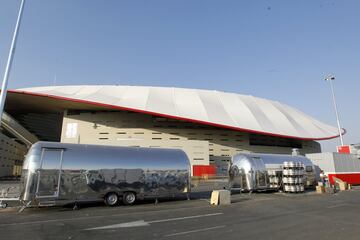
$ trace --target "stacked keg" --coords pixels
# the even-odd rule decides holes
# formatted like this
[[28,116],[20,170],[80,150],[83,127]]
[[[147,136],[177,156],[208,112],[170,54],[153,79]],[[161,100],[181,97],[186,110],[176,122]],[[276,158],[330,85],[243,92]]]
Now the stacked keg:
[[304,177],[304,167],[302,163],[300,162],[292,162],[294,161],[287,162],[287,161],[283,163],[283,175],[282,179],[283,185],[283,189],[285,192],[294,193],[304,192],[304,183],[303,185]]
[[268,170],[267,173],[268,171],[269,181],[269,187],[272,189],[279,189],[281,185],[281,171],[279,175],[279,171],[273,170]]

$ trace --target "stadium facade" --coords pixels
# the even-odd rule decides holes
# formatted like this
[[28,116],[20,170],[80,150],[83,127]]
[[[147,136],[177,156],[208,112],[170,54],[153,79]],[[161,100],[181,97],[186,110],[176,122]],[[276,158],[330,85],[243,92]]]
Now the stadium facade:
[[[321,152],[320,144],[316,141],[338,137],[337,128],[330,126],[311,117],[294,108],[278,102],[256,97],[218,91],[176,88],[135,86],[50,86],[13,90],[9,91],[6,106],[6,111],[16,123],[28,131],[27,136],[31,135],[32,140],[59,141],[66,143],[75,143],[98,144],[140,147],[152,147],[179,148],[185,150],[191,160],[191,165],[216,165],[219,173],[224,172],[232,155],[241,152],[249,152],[290,154],[293,148],[298,148],[302,154]],[[25,151],[23,146],[14,145],[12,149],[17,149],[17,155],[13,154],[8,165],[21,163],[22,155]],[[9,141],[19,144],[25,141],[15,137],[11,138],[11,132],[8,128],[1,136]],[[4,146],[0,151],[6,151]]]

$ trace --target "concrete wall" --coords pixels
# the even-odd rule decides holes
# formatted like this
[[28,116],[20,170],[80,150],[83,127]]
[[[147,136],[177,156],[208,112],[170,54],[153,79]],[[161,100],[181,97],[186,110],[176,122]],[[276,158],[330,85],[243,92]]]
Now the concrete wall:
[[[0,177],[18,175],[20,174],[21,168],[27,149],[25,146],[18,143],[7,136],[0,132]],[[14,173],[14,169],[17,169],[17,172]]]
[[[180,148],[186,151],[193,164],[208,164],[208,161],[213,162],[227,164],[233,154],[243,152],[274,153],[287,154],[291,154],[292,147],[264,146],[251,145],[249,142],[249,134],[244,132],[222,129],[209,126],[174,120],[137,113],[123,111],[103,112],[99,111],[89,112],[69,112],[64,113],[61,142],[72,143],[104,144],[109,145],[132,146],[161,147],[171,147]],[[301,154],[320,152],[320,144],[314,141],[299,141],[302,146],[300,150]],[[265,138],[268,136],[258,135],[254,137]],[[287,141],[285,138],[276,141]],[[269,137],[270,142],[274,140]]]

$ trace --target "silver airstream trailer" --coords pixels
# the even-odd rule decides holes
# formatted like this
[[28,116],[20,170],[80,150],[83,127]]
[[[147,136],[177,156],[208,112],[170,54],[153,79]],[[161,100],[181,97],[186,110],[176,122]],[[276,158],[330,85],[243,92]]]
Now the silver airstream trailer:
[[27,205],[63,205],[69,203],[104,200],[107,205],[114,206],[122,199],[123,203],[128,205],[132,204],[138,199],[175,196],[188,193],[190,189],[190,169],[189,160],[184,151],[175,149],[139,148],[75,144],[69,144],[50,142],[38,142],[30,148],[23,165],[23,170],[21,178],[21,189],[20,200]]
[[275,154],[258,154],[252,153],[250,154],[238,154],[233,156],[231,162],[229,169],[229,176],[230,188],[251,191],[257,191],[273,189],[269,180],[269,173],[271,173],[275,176],[282,177],[283,166],[284,162],[301,162],[304,166],[304,182],[306,187],[314,186],[315,182],[315,170],[311,161],[307,158],[303,156],[298,156]]

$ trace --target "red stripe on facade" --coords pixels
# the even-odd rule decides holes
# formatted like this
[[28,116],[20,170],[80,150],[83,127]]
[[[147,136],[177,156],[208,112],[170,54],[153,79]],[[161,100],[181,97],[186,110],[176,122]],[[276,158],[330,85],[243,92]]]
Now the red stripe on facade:
[[328,174],[328,177],[331,184],[334,184],[334,180],[333,177],[335,177],[350,184],[356,184],[354,185],[360,184],[360,172],[358,173],[352,173],[334,174]]
[[[119,106],[115,105],[107,104],[96,102],[86,100],[76,99],[65,97],[40,93],[36,93],[23,91],[19,90],[8,90],[8,92],[33,96],[44,97],[61,100],[78,103],[90,104],[91,105],[104,107],[114,109],[126,111],[130,111],[150,115],[162,117],[195,123],[233,130],[265,135],[277,137],[288,138],[302,140],[326,140],[335,138],[339,136],[339,135],[332,136],[323,138],[306,138],[288,135],[284,135],[280,134],[265,132],[254,130],[235,127],[216,123],[199,120],[186,118],[182,117],[165,114],[138,109]],[[347,133],[345,129],[343,129],[343,134]]]

